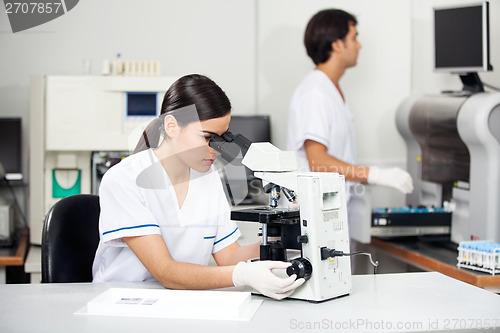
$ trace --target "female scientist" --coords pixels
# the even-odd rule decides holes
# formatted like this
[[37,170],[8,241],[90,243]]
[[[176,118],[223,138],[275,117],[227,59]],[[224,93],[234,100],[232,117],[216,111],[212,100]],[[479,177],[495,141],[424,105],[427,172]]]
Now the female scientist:
[[[99,226],[100,241],[93,264],[93,282],[128,281],[144,281],[157,280],[168,289],[211,289],[234,286],[250,286],[262,294],[278,299],[286,298],[305,281],[293,275],[287,278],[279,278],[271,272],[275,269],[285,269],[290,263],[274,261],[246,262],[251,258],[259,257],[259,243],[240,247],[237,242],[240,232],[230,217],[230,211],[218,173],[213,170],[212,165],[218,153],[208,146],[208,142],[214,134],[220,135],[227,131],[230,120],[231,104],[223,90],[209,78],[201,75],[187,75],[176,81],[165,94],[160,116],[147,127],[134,153],[110,169],[103,177],[99,191],[101,209]],[[207,266],[211,254],[218,266]]]

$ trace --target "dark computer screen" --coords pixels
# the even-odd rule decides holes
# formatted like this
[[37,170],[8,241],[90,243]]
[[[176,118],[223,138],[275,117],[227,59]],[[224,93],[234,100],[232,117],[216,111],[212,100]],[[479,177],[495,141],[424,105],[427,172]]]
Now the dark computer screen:
[[471,5],[462,7],[448,8],[436,8],[434,11],[434,25],[435,69],[440,70],[472,72],[477,71],[484,71],[489,69],[488,32],[488,3],[484,2],[477,5]]
[[231,120],[229,126],[229,130],[234,134],[241,134],[251,141],[254,142],[271,142],[270,117],[266,115],[239,116],[235,115],[231,116]]
[[[264,193],[261,180],[256,178],[251,170],[245,167],[243,175],[237,170],[226,169],[226,187],[230,188],[231,192],[228,196],[233,204],[264,204],[267,200],[267,195]],[[271,130],[270,117],[266,115],[240,116],[235,115],[230,118],[229,130],[234,134],[240,134],[253,142],[271,142]]]
[[6,174],[21,174],[21,138],[22,134],[21,125],[21,118],[0,118],[0,160],[5,170]]
[[157,93],[127,93],[127,116],[156,116],[157,110]]

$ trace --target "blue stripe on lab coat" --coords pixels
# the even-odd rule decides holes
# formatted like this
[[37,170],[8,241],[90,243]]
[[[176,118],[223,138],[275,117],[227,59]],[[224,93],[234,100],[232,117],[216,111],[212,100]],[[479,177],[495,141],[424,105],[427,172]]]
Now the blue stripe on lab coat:
[[125,227],[117,229],[104,232],[103,235],[104,235],[115,232],[123,230],[132,229],[148,227],[158,227],[159,229],[159,225],[153,224],[147,224],[143,225],[140,225],[128,227]]
[[229,237],[233,234],[239,229],[237,227],[235,230],[226,236],[215,242],[214,241],[214,245],[215,245],[220,242]]

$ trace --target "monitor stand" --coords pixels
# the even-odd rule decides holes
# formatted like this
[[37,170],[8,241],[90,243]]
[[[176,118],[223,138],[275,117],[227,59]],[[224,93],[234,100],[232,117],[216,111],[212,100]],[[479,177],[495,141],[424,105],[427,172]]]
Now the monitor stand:
[[467,73],[459,74],[461,80],[463,84],[463,91],[466,92],[475,93],[480,92],[484,92],[484,88],[480,78],[477,72],[471,72]]
[[458,73],[463,84],[463,87],[461,91],[442,91],[442,93],[451,96],[460,97],[465,96],[469,96],[479,92],[484,92],[484,88],[480,78],[477,72],[470,72],[466,73]]

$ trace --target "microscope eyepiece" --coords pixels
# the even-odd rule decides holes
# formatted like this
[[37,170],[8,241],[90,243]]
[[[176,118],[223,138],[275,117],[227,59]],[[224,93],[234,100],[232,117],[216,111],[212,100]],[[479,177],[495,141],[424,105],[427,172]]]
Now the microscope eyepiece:
[[228,131],[227,131],[220,136],[224,139],[224,140],[228,142],[232,142],[234,140],[235,136],[232,132]]
[[222,148],[221,146],[225,143],[227,142],[227,141],[223,139],[224,138],[216,134],[212,136],[209,141],[209,146],[219,152],[221,152]]
[[221,157],[229,163],[238,157],[243,158],[246,153],[252,142],[240,134],[235,135],[229,131],[227,131],[220,136],[218,135],[213,135],[209,142],[209,146],[214,149],[221,153]]

